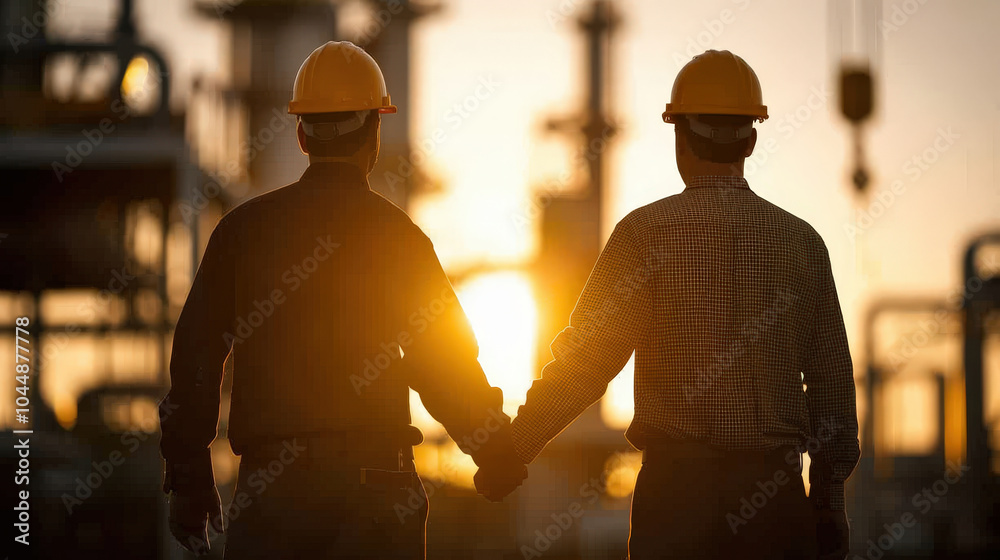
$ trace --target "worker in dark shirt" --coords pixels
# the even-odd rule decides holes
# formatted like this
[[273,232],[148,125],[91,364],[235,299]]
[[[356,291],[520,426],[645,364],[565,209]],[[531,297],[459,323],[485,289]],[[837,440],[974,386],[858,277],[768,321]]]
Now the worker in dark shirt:
[[[298,142],[311,163],[299,181],[249,200],[226,214],[215,228],[176,327],[170,364],[171,390],[161,403],[161,450],[166,463],[164,490],[170,493],[170,526],[181,545],[204,554],[222,523],[209,446],[217,435],[224,361],[234,361],[228,439],[240,462],[236,493],[227,513],[226,558],[423,558],[427,500],[413,463],[412,446],[421,442],[420,432],[410,425],[409,387],[418,392],[425,407],[477,463],[510,455],[509,418],[502,413],[502,392],[489,384],[478,362],[479,345],[429,240],[404,212],[369,188],[368,178],[378,155],[380,114],[394,113],[381,71],[368,53],[350,43],[330,42],[314,51],[298,71],[288,112],[298,116]],[[513,468],[523,480],[523,465]]]
[[[757,141],[752,121],[768,117],[757,76],[744,60],[726,51],[709,51],[692,59],[678,74],[663,119],[675,125],[677,166],[686,188],[680,193],[635,210],[618,223],[588,280],[567,326],[551,344],[553,359],[532,386],[512,425],[516,457],[529,464],[548,442],[605,393],[606,387],[635,352],[635,417],[625,436],[644,453],[632,500],[629,558],[815,558],[844,558],[849,542],[843,485],[860,459],[852,362],[827,247],[812,226],[754,194],[743,176],[743,164]],[[803,450],[811,457],[808,500],[800,474]],[[513,489],[482,475],[484,490],[500,495]]]

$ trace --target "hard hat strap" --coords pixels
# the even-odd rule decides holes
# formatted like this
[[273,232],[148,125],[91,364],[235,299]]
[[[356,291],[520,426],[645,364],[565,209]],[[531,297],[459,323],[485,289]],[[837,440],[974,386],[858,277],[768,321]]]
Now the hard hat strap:
[[327,163],[346,163],[354,165],[360,168],[364,173],[366,177],[371,173],[378,159],[380,139],[379,128],[375,126],[366,138],[363,146],[353,153],[348,155],[332,156],[321,156],[310,154],[309,157],[310,163],[322,162]]
[[752,121],[745,125],[738,127],[721,126],[723,127],[714,126],[699,120],[693,115],[686,115],[689,128],[694,134],[708,139],[715,143],[727,144],[732,143],[748,138],[751,134],[752,128]]
[[329,141],[358,130],[363,127],[370,113],[367,109],[359,111],[353,111],[353,115],[348,119],[340,121],[309,122],[305,119],[302,119],[303,130],[307,136],[315,138],[322,141]]

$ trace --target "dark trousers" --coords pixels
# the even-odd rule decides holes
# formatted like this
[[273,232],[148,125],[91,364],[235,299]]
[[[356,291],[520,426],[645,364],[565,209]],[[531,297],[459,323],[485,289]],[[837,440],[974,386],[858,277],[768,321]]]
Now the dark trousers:
[[658,444],[647,449],[632,498],[629,556],[632,560],[705,558],[748,559],[816,559],[816,534],[813,510],[805,494],[797,453],[791,460],[790,448],[772,452],[728,452],[711,449],[699,444],[686,443],[678,445]]
[[286,465],[281,460],[251,459],[244,457],[241,461],[238,481],[232,504],[227,512],[228,522],[225,555],[226,560],[255,558],[310,559],[369,558],[425,559],[425,531],[428,509],[427,497],[416,472],[373,470],[362,484],[359,464],[345,464],[341,461],[300,459]]

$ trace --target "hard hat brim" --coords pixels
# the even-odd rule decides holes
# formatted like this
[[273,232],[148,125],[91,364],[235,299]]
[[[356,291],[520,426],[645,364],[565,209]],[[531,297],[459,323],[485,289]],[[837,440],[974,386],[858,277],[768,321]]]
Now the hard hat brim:
[[320,113],[341,112],[364,110],[376,110],[381,114],[386,114],[397,113],[398,109],[395,105],[373,106],[368,106],[363,104],[353,105],[343,105],[334,107],[335,111],[331,111],[330,104],[324,100],[320,100],[311,103],[308,101],[293,101],[288,104],[287,113],[295,115],[316,114]]
[[681,115],[700,114],[737,115],[751,117],[760,122],[762,122],[768,118],[767,107],[763,105],[749,109],[734,109],[730,107],[715,106],[709,105],[694,105],[678,106],[668,103],[665,110],[662,115],[663,121],[669,123],[676,123],[675,116]]

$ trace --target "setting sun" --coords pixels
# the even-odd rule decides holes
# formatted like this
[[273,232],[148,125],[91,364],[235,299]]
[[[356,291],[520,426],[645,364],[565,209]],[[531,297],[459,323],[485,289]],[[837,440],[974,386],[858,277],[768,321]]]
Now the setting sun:
[[[498,271],[475,276],[457,286],[457,294],[475,332],[480,348],[479,360],[491,384],[502,389],[504,396],[504,412],[513,418],[522,403],[533,378],[535,341],[537,330],[537,309],[529,280],[518,271]],[[418,396],[411,391],[411,407],[413,423],[430,439],[444,434],[444,430],[421,405]]]
[[519,272],[503,271],[477,276],[458,286],[458,295],[473,327],[480,345],[480,361],[491,383],[501,388],[504,394],[504,411],[511,416],[515,416],[518,406],[524,402],[524,396],[533,378],[535,342],[537,334],[537,309],[529,280]]

